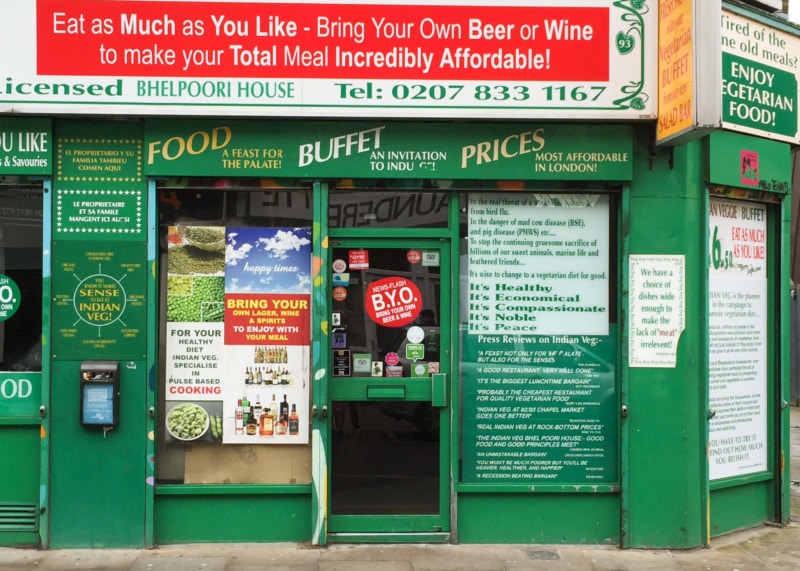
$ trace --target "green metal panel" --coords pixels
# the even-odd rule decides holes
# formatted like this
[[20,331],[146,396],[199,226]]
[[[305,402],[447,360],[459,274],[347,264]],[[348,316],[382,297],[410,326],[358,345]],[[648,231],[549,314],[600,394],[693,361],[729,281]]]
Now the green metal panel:
[[[644,129],[637,132],[634,160],[634,181],[631,186],[628,240],[631,254],[666,255],[685,255],[686,278],[685,291],[686,327],[678,344],[676,368],[628,368],[627,393],[624,397],[629,416],[623,421],[624,481],[631,484],[624,487],[623,545],[627,547],[665,547],[678,548],[699,546],[705,542],[704,529],[707,487],[705,448],[707,425],[704,414],[707,398],[705,352],[707,334],[704,243],[705,191],[701,169],[704,149],[702,142],[694,142],[670,151],[657,150],[650,154],[651,135]],[[627,300],[624,296],[623,311],[627,316]]]
[[311,537],[308,523],[311,517],[311,495],[306,491],[296,494],[254,495],[243,492],[232,495],[155,495],[155,543],[161,545],[181,543],[215,542],[279,542],[283,541],[300,542],[309,541]]
[[144,543],[145,447],[144,423],[147,413],[144,403],[146,376],[144,362],[127,361],[120,365],[120,424],[106,433],[102,429],[82,427],[79,422],[79,361],[57,361],[53,365],[51,436],[51,548],[87,547],[142,547]]
[[758,526],[770,518],[769,509],[773,487],[771,481],[765,481],[743,486],[730,487],[713,491],[710,497],[711,519],[711,533],[714,537],[733,531]]
[[40,429],[39,422],[29,425],[0,425],[0,441],[2,441],[3,453],[0,457],[0,546],[39,546],[38,532],[40,508],[39,497],[39,483],[40,465],[39,461]]
[[517,493],[465,494],[461,493],[458,502],[458,531],[460,543],[490,543],[605,544],[614,545],[619,543],[619,525],[620,499],[618,494],[530,494]]
[[39,546],[38,534],[40,517],[40,446],[42,439],[41,419],[38,414],[38,408],[41,401],[41,373],[13,373],[3,372],[0,376],[0,440],[4,451],[0,458],[0,546]]

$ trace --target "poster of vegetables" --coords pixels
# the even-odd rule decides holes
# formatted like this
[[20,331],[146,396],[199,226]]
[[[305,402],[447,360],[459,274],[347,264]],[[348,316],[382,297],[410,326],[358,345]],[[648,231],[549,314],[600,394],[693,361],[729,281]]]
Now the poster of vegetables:
[[179,225],[168,228],[166,327],[166,393],[165,438],[168,443],[201,442],[267,444],[295,444],[308,442],[309,365],[310,361],[311,228],[267,228]]

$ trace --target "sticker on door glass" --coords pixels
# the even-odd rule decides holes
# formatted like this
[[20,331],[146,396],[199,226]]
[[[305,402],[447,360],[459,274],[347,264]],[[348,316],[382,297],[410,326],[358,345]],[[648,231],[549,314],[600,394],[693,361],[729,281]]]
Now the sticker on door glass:
[[369,269],[369,255],[367,250],[352,250],[348,252],[349,261],[349,265],[351,270],[362,269]]
[[335,273],[344,273],[347,268],[346,262],[342,259],[335,259],[332,264],[332,268]]
[[370,373],[372,364],[372,358],[371,354],[365,353],[354,353],[353,356],[353,372],[358,373]]
[[418,250],[412,250],[414,249],[408,251],[406,256],[409,263],[416,264],[420,262],[422,258],[422,253]]
[[413,344],[419,343],[424,339],[425,335],[424,330],[420,327],[415,325],[409,328],[406,334],[406,337],[409,342]]
[[21,297],[19,288],[15,281],[10,277],[0,273],[0,322],[5,321],[13,316],[19,308]]
[[349,283],[350,273],[334,273],[332,277],[332,285],[337,286],[348,287]]
[[422,253],[422,266],[427,267],[440,267],[440,252],[436,251],[427,251]]
[[335,301],[344,301],[347,297],[347,289],[342,286],[337,286],[332,289],[332,296]]
[[403,277],[396,276],[381,279],[373,282],[367,288],[365,298],[365,305],[368,315],[375,323],[387,327],[403,327],[413,322],[421,311],[422,303],[420,291],[414,283]]

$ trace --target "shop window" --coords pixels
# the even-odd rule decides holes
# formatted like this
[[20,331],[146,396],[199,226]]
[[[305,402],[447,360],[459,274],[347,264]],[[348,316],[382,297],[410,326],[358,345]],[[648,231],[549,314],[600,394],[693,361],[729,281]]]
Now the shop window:
[[310,335],[312,193],[310,185],[285,184],[272,180],[217,179],[189,179],[158,182],[160,242],[160,365],[157,482],[164,484],[303,484],[311,482],[310,409],[311,362]]
[[43,191],[40,184],[33,185],[7,184],[0,183],[0,371],[42,371],[42,231]]
[[557,484],[580,483],[614,486],[618,481],[618,371],[617,196],[612,194],[560,193],[484,193],[462,195],[459,331],[461,350],[460,378],[462,431],[460,481],[467,483]]

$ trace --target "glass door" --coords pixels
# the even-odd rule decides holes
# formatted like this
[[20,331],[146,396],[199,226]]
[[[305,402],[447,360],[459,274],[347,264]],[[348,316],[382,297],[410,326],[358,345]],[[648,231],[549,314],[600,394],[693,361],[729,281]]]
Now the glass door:
[[341,239],[330,248],[329,267],[332,271],[330,348],[332,356],[328,389],[330,417],[329,508],[329,533],[334,534],[407,534],[422,534],[428,542],[436,534],[446,535],[449,529],[449,434],[448,383],[450,379],[450,258],[447,243],[436,240],[394,239]]

